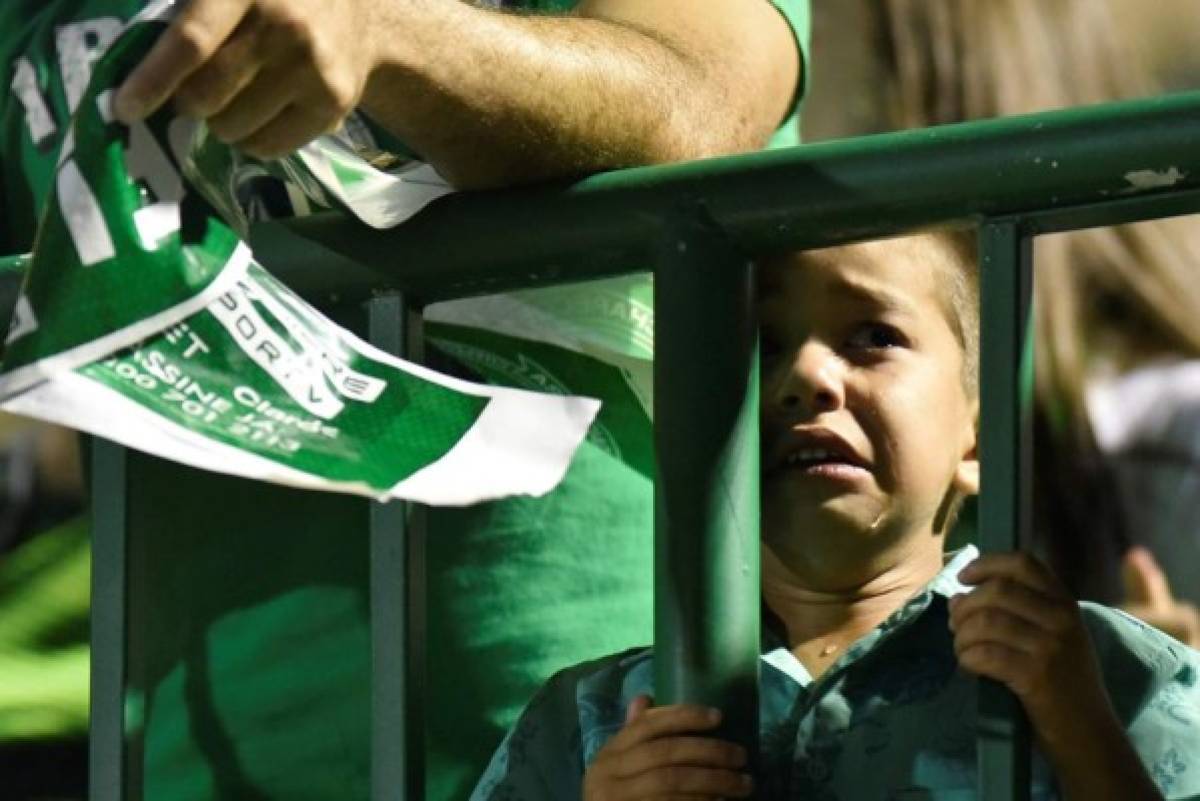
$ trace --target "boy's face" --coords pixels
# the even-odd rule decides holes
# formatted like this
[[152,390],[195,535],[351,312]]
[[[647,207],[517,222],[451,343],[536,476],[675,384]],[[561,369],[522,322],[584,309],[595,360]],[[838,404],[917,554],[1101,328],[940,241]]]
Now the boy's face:
[[964,387],[962,346],[955,334],[942,284],[950,267],[949,255],[927,236],[806,252],[764,268],[761,306],[762,340],[763,532],[770,549],[790,566],[817,575],[863,565],[898,544],[913,544],[942,531],[953,497],[978,490],[975,423],[977,404]]

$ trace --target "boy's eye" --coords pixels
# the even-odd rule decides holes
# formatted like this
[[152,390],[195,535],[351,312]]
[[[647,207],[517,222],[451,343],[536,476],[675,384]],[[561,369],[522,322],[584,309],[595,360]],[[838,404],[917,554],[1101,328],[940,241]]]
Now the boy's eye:
[[884,323],[873,322],[860,325],[853,332],[846,342],[850,347],[871,350],[880,350],[895,347],[902,347],[908,344],[906,338],[899,330],[892,326]]

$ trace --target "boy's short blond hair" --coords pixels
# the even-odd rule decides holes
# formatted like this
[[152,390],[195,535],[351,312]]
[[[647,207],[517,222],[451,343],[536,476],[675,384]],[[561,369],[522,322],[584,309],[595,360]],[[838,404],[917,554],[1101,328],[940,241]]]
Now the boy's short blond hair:
[[980,341],[980,288],[977,252],[977,237],[974,231],[944,230],[920,235],[933,246],[930,254],[941,261],[939,265],[945,280],[945,290],[939,295],[947,319],[962,349],[963,357],[963,382],[970,398],[977,398],[979,390]]

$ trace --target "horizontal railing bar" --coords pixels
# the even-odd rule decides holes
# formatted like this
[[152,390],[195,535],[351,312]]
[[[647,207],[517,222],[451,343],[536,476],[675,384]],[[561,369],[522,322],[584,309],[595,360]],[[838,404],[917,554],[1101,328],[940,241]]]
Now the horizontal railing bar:
[[[755,252],[833,245],[943,225],[972,225],[984,217],[1023,216],[1033,232],[1044,233],[1200,212],[1200,91],[1148,99],[858,138],[777,151],[604,173],[577,182],[445,197],[398,229],[377,232],[336,213],[257,226],[252,240],[258,253],[285,282],[316,302],[357,301],[376,292],[401,290],[426,301],[630,272],[647,266],[662,220],[688,205],[701,207],[741,248]],[[0,309],[11,310],[17,282],[9,260],[0,260]]]
[[1024,215],[1026,230],[1032,234],[1049,234],[1081,229],[1142,222],[1185,215],[1200,214],[1200,188],[1146,196],[1139,196]]
[[[604,173],[573,183],[454,195],[441,199],[397,229],[377,232],[335,213],[259,226],[253,240],[277,248],[268,266],[293,287],[316,299],[332,291],[352,299],[382,288],[405,290],[427,301],[626,272],[646,266],[662,221],[683,207],[699,207],[742,248],[754,252],[816,247],[887,236],[934,226],[974,224],[984,217],[1057,215],[1054,230],[1079,222],[1095,225],[1154,215],[1135,211],[1144,199],[1155,209],[1160,197],[1200,188],[1200,91],[802,146],[797,148]],[[330,251],[346,257],[331,267]],[[1102,210],[1115,201],[1111,221]]]

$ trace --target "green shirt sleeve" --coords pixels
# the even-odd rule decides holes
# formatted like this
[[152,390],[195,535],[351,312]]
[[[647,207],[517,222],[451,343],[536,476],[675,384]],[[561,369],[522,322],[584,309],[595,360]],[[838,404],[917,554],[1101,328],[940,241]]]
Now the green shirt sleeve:
[[773,4],[789,24],[795,38],[800,57],[801,70],[795,94],[787,114],[768,144],[768,149],[798,145],[801,141],[800,114],[803,99],[806,93],[809,81],[810,69],[811,27],[810,0],[772,0]]

